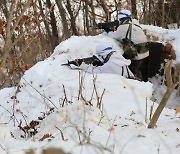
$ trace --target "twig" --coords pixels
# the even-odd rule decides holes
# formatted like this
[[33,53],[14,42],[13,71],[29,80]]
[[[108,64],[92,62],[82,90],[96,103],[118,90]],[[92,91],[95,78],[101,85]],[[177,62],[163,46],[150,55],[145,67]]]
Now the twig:
[[113,130],[114,124],[116,120],[117,116],[116,114],[116,117],[115,117],[111,127],[110,130],[110,132],[106,143],[106,147],[107,147],[111,134]]
[[99,126],[102,120],[105,116],[102,114],[101,113],[100,121],[99,119],[98,126]]
[[146,102],[145,115],[145,123],[147,123],[147,96],[146,98]]
[[103,108],[102,99],[105,92],[105,89],[104,89],[100,98],[99,104],[99,108],[102,112],[103,110]]
[[48,98],[42,94],[35,88],[29,83],[28,83],[26,79],[22,77],[28,84],[28,85],[34,89],[38,94],[41,94],[39,95],[46,99],[57,109],[58,109],[54,103]]
[[3,147],[0,143],[0,147],[5,151],[7,149],[3,148]]
[[81,146],[82,143],[79,130],[78,130],[77,126],[75,127],[78,134],[79,143]]
[[152,105],[151,105],[149,118],[151,122],[153,111],[154,103],[154,101]]
[[61,129],[59,129],[56,125],[55,128],[59,130],[61,134],[61,137],[63,141],[67,141],[69,139],[65,139],[64,136],[64,135]]
[[63,90],[65,98],[64,97],[62,106],[63,108],[65,101],[66,103],[66,105],[68,101],[66,93],[65,87],[66,86],[62,85],[63,86]]
[[83,81],[84,79],[83,74],[81,75],[82,70],[81,73],[79,70],[79,87],[78,100],[79,100],[81,95],[82,95]]
[[19,125],[19,122],[15,116],[13,112],[13,115],[9,110],[4,107],[5,106],[0,105],[0,107],[4,108],[11,116],[11,117],[15,117],[14,118]]

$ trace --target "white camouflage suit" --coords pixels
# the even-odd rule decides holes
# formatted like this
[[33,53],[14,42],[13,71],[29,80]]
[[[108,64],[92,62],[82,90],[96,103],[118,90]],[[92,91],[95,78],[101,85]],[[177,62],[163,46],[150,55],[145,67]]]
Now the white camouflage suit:
[[83,62],[80,67],[82,70],[91,73],[105,73],[118,74],[128,78],[133,78],[134,76],[133,74],[128,67],[130,65],[131,61],[126,59],[122,56],[121,52],[115,51],[113,50],[111,45],[104,43],[100,43],[96,48],[96,52],[98,56],[98,57],[103,63],[103,59],[110,53],[113,52],[108,61],[101,66],[97,66],[97,67],[92,65],[88,65]]
[[[133,19],[132,22],[133,23],[132,26],[131,41],[135,43],[136,44],[144,43],[147,42],[147,38],[142,29],[140,28],[139,23],[136,19]],[[109,31],[108,36],[117,40],[120,42],[122,42],[122,39],[124,39],[128,30],[129,24],[122,24],[121,26],[120,24],[116,31],[112,32],[110,32]],[[149,51],[147,51],[147,52],[139,54],[138,52],[138,55],[132,60],[140,60],[145,58],[149,56]]]

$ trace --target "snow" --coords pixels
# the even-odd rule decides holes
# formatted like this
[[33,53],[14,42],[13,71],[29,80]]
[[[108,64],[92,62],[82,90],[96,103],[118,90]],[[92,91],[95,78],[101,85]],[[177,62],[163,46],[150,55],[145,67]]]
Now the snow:
[[5,43],[4,40],[3,36],[0,34],[0,52],[3,48]]
[[[96,36],[74,36],[58,45],[51,56],[45,60],[38,63],[27,71],[25,73],[20,82],[20,88],[5,88],[0,91],[0,153],[16,153],[21,154],[30,149],[34,149],[37,153],[41,153],[42,149],[53,147],[62,148],[66,152],[75,154],[84,153],[82,154],[112,153],[135,154],[144,153],[148,154],[157,153],[170,154],[168,153],[180,154],[180,114],[176,114],[174,109],[165,108],[162,113],[158,121],[156,129],[147,129],[150,119],[150,112],[153,107],[153,113],[159,104],[150,100],[155,87],[157,96],[162,98],[162,96],[166,90],[165,86],[159,84],[156,78],[152,79],[152,82],[142,82],[125,78],[121,76],[113,74],[90,74],[77,70],[72,70],[65,66],[61,66],[62,63],[66,63],[67,59],[72,60],[76,58],[80,58],[92,56],[95,52],[95,46],[101,42],[106,41],[111,44],[116,51],[123,52],[119,46],[117,41],[113,40],[104,33]],[[165,43],[166,40],[172,39],[173,46],[176,50],[177,58],[175,63],[180,63],[180,48],[178,42],[180,38],[179,29],[175,30],[168,30],[157,27],[144,25],[143,28],[148,30],[148,34],[159,35],[159,41]],[[38,122],[36,127],[37,133],[33,136],[24,133],[18,126],[22,126],[29,125],[33,120]],[[175,106],[180,106],[179,99],[175,96],[175,90],[169,101]],[[49,134],[49,137],[42,139],[45,134]],[[32,127],[28,132],[33,131]]]
[[[150,25],[142,25],[142,27],[145,31],[146,29],[146,34],[149,35],[153,36],[158,38],[158,42],[163,43],[164,45],[169,42],[170,43],[171,43],[176,53],[176,58],[177,59],[173,60],[173,65],[178,64],[180,63],[180,29],[163,29],[162,27],[158,27]],[[156,75],[156,77],[151,79],[151,81],[153,84],[153,88],[156,93],[157,103],[161,103],[160,102],[162,98],[162,96],[166,91],[166,86],[164,85],[160,85],[158,84],[162,81],[160,80],[165,80],[161,77],[157,77]],[[176,91],[173,92],[168,102],[167,103],[167,107],[170,108],[175,108],[180,106],[180,97],[176,97]],[[152,41],[151,39],[150,41]]]
[[159,27],[151,25],[142,25],[142,28],[145,29],[146,29],[148,35],[149,33],[150,35],[158,37],[158,42],[165,44],[168,42],[172,44],[173,47],[176,52],[176,56],[177,56],[175,61],[173,62],[175,63],[179,63],[180,61],[180,29],[164,29],[161,27]]

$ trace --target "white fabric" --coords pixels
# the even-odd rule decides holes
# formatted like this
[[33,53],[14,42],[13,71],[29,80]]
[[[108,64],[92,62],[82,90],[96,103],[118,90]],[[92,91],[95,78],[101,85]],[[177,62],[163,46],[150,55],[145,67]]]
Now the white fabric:
[[[99,55],[106,55],[110,53],[112,51],[112,45],[108,44],[104,42],[100,43],[96,48],[96,54]],[[111,49],[107,49],[110,48],[111,48]]]
[[137,25],[140,26],[140,24],[138,20],[136,19],[132,19],[132,23]]
[[[129,66],[131,62],[131,61],[126,59],[122,56],[120,52],[114,52],[111,56],[109,60],[104,65],[96,67],[92,65],[88,65],[84,63],[81,64],[80,68],[84,71],[91,73],[106,73],[117,74],[122,75],[122,66],[124,70],[123,76],[125,77],[128,77],[128,73],[129,71],[129,73],[130,77],[134,77],[133,73],[131,72],[127,66]],[[127,68],[128,70],[128,71],[127,73]]]
[[122,10],[118,13],[118,19],[121,19],[127,17],[131,17],[131,12],[128,10],[124,10],[126,9]]
[[[133,20],[132,29],[131,36],[131,40],[136,44],[143,43],[147,42],[147,38],[142,29],[139,27],[135,25],[134,26],[134,22],[136,22],[135,24],[139,23],[135,20]],[[120,24],[116,31],[112,32],[110,32],[109,31],[108,36],[117,40],[121,42],[122,42],[122,39],[124,39],[126,35],[129,25],[130,24],[122,24],[121,26]],[[137,58],[137,60],[139,60],[145,58],[149,55],[149,51],[147,54],[143,54],[144,56],[144,58],[141,54],[141,57],[138,58],[137,56],[135,59]]]

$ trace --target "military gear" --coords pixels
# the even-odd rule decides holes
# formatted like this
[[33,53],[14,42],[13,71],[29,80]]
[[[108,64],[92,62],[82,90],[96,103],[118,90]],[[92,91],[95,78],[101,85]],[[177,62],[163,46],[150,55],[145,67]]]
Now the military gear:
[[[148,42],[149,52],[149,56],[147,60],[148,62],[147,61],[148,65],[147,67],[148,72],[147,73],[148,77],[152,77],[156,75],[157,73],[162,73],[161,72],[158,71],[160,71],[161,65],[164,60],[163,56],[164,46],[162,43],[154,42]],[[164,73],[163,71],[162,74],[163,73]]]
[[147,75],[146,75],[148,70],[147,69],[147,59],[149,58],[144,58],[146,59],[138,60],[131,60],[131,63],[129,67],[130,69],[133,73],[136,78],[137,79],[141,81],[146,81],[144,82],[148,81]]
[[105,63],[109,60],[111,56],[115,51],[113,51],[109,53],[106,57],[107,58],[103,58],[104,62],[102,63]]
[[137,54],[137,50],[136,46],[132,43],[130,42],[126,42],[125,44],[124,42],[123,48],[124,52],[123,56],[127,59],[133,59]]
[[105,57],[103,58],[105,59],[101,61],[105,63],[101,66],[95,67],[91,65],[88,65],[84,63],[81,64],[80,68],[86,72],[93,73],[103,73],[118,74],[123,76],[127,78],[133,78],[134,76],[130,70],[129,70],[128,66],[130,65],[131,61],[127,59],[124,58],[121,53],[117,51],[115,52],[111,51],[108,55],[99,56],[99,58]]
[[67,60],[69,61],[68,62],[64,64],[60,64],[63,66],[66,66],[64,65],[69,66],[72,64],[76,66],[80,66],[82,63],[83,62],[86,64],[92,64],[94,66],[100,66],[104,64],[94,55],[91,57],[79,59],[76,59],[72,61]]
[[139,60],[131,60],[131,63],[129,67],[130,69],[136,77],[137,78],[143,81],[148,81],[148,78],[150,78],[154,76],[159,73],[163,73],[164,72],[160,72],[161,63],[163,62],[163,53],[164,45],[162,43],[154,42],[148,42],[147,45],[147,47],[149,51],[149,56],[143,59]]
[[68,62],[60,65],[63,66],[70,66],[72,64],[76,66],[79,66],[79,62],[78,64],[77,60],[69,61],[68,59]]
[[129,25],[125,38],[123,40],[123,48],[124,52],[123,56],[127,59],[132,59],[136,56],[138,51],[137,52],[137,47],[135,45],[131,40],[132,25],[132,23],[129,23]]
[[[148,51],[147,43],[146,42],[137,44],[135,44],[131,41],[132,23],[129,23],[129,25],[125,38],[123,40],[123,48],[124,52],[123,56],[127,59],[131,59],[131,62],[130,69],[133,73],[135,77],[139,80],[146,81],[148,81],[147,72],[147,58],[145,58],[138,60],[137,58],[142,56],[139,55],[143,55],[147,53]],[[143,73],[146,72],[146,74]]]
[[96,24],[96,29],[102,29],[106,31],[108,33],[110,31],[115,31],[119,25],[119,21],[117,20],[110,22],[100,23]]
[[145,56],[147,52],[148,54],[148,51],[147,42],[137,44],[133,44],[135,43],[131,41],[132,25],[132,23],[129,23],[129,26],[127,31],[126,34],[125,38],[122,40],[123,42],[122,41],[124,53],[123,56],[127,59],[131,59],[132,61],[132,59],[136,60],[143,59],[142,57],[141,59],[141,55],[143,58],[144,54]]
[[137,52],[141,54],[144,53],[146,53],[148,50],[148,43],[146,42],[142,43],[140,43],[134,46],[138,47],[137,48]]

